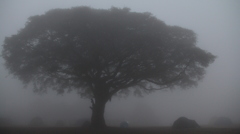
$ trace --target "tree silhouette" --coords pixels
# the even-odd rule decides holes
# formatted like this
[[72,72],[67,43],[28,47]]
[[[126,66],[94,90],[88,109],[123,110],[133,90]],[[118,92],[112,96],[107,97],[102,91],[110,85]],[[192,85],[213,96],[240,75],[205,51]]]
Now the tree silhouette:
[[38,15],[30,17],[24,28],[20,30],[17,34],[5,38],[2,54],[5,61],[6,68],[14,75],[26,84],[33,83],[36,92],[43,92],[50,88],[62,94],[66,90],[76,89],[82,97],[86,97],[91,98],[92,106],[92,117],[91,122],[93,127],[105,127],[104,112],[105,104],[115,94],[127,93],[130,89],[134,89],[135,94],[147,93],[165,88],[169,88],[180,87],[185,88],[193,86],[203,77],[206,68],[216,57],[196,46],[196,36],[193,31],[176,26],[169,26],[149,13],[142,13],[132,12],[127,8],[120,9],[114,7],[108,10],[100,9],[94,9],[87,7],[76,7],[69,9],[54,9],[49,11],[42,15]]

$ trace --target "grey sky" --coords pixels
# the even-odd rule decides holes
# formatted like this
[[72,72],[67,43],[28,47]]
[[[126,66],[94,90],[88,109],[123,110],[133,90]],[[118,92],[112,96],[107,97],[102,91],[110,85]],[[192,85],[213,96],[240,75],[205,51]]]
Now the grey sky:
[[[236,122],[240,122],[240,70],[240,52],[240,1],[236,0],[171,0],[173,1],[165,0],[110,0],[46,0],[0,0],[0,44],[2,45],[5,37],[16,33],[19,29],[23,28],[28,17],[34,15],[42,14],[50,9],[57,8],[68,8],[76,6],[89,6],[95,8],[100,8],[107,9],[112,6],[121,7],[129,7],[132,11],[143,12],[150,12],[159,19],[170,25],[176,25],[193,30],[198,36],[198,41],[197,46],[216,55],[217,57],[216,61],[208,67],[205,77],[199,84],[197,88],[182,91],[178,90],[170,91],[161,91],[148,95],[143,98],[134,98],[130,97],[126,99],[115,99],[106,105],[106,114],[110,117],[119,116],[123,118],[129,118],[134,108],[135,104],[140,103],[144,103],[152,108],[154,112],[163,123],[169,125],[177,118],[183,115],[195,119],[201,124],[207,124],[210,118],[214,116],[227,116]],[[83,116],[90,116],[89,101],[81,99],[73,93],[58,96],[53,92],[40,96],[33,93],[31,89],[24,89],[21,82],[9,75],[3,65],[4,61],[0,57],[0,117],[6,117],[19,118],[19,120],[25,116],[34,116],[38,114],[43,114],[42,116],[51,117],[51,108],[46,107],[56,106],[61,111],[65,111],[60,107],[65,104],[69,112],[73,116],[69,118],[79,118]],[[38,103],[46,110],[35,112],[33,105]],[[59,112],[59,116],[64,115],[64,112]],[[0,50],[3,50],[1,45]]]

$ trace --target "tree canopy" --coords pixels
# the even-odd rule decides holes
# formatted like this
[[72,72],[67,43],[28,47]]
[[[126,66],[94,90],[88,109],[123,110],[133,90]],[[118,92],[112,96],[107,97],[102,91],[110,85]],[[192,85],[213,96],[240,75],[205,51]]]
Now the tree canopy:
[[175,26],[170,26],[155,17],[150,13],[142,13],[132,12],[127,8],[120,9],[114,7],[108,10],[102,9],[94,9],[87,7],[77,7],[68,9],[54,9],[49,11],[42,15],[38,15],[30,17],[24,28],[20,30],[17,34],[5,38],[2,54],[7,68],[13,74],[26,84],[33,83],[36,91],[40,92],[50,88],[62,93],[66,90],[76,89],[83,96],[92,98],[93,107],[100,100],[106,103],[114,94],[123,92],[130,88],[136,88],[136,93],[149,92],[164,88],[170,88],[179,87],[186,88],[196,85],[199,80],[203,78],[207,66],[214,61],[215,56],[210,53],[203,50],[196,46],[196,34],[191,30]]

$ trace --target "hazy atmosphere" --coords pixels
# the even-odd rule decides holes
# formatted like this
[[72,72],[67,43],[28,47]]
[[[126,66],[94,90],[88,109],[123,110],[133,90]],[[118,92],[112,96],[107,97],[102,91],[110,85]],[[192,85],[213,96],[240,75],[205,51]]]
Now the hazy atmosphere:
[[[236,0],[160,0],[150,0],[146,1],[142,0],[97,0],[99,1],[90,0],[0,0],[0,51],[2,51],[2,47],[5,38],[17,33],[20,29],[24,27],[28,17],[43,14],[51,9],[60,8],[69,8],[79,6],[87,6],[98,9],[110,9],[112,6],[121,8],[126,7],[130,8],[133,12],[150,12],[157,18],[163,21],[168,25],[174,25],[193,30],[197,35],[197,45],[198,47],[211,53],[217,57],[214,62],[207,67],[205,77],[199,82],[197,87],[185,90],[175,89],[174,90],[166,89],[148,94],[141,97],[135,97],[131,95],[125,98],[113,97],[111,101],[106,103],[105,114],[106,124],[117,124],[124,120],[129,121],[130,126],[132,124],[146,126],[170,126],[179,117],[184,116],[195,120],[201,125],[208,125],[212,118],[222,116],[230,118],[234,124],[240,124],[240,70],[240,52],[240,1]],[[79,119],[91,118],[90,99],[82,98],[74,91],[60,95],[56,92],[50,90],[45,94],[37,94],[32,90],[31,86],[26,87],[17,79],[10,75],[4,65],[4,60],[0,56],[0,118],[7,118],[19,125],[27,125],[32,118],[38,116],[42,118],[48,124],[53,124],[58,120],[64,120],[70,124]]]

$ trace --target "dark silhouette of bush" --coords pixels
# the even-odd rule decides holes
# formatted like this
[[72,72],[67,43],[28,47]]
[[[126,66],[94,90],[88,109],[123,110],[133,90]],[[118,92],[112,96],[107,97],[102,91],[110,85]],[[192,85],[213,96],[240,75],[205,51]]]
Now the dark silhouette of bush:
[[185,117],[181,117],[179,118],[174,122],[172,127],[177,129],[190,128],[199,128],[200,127],[195,120],[191,120]]

